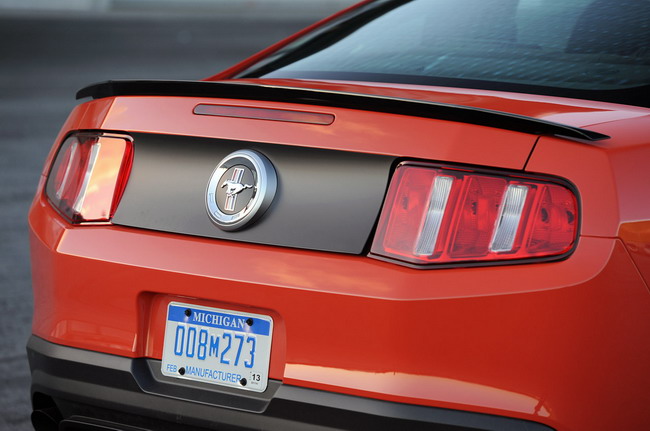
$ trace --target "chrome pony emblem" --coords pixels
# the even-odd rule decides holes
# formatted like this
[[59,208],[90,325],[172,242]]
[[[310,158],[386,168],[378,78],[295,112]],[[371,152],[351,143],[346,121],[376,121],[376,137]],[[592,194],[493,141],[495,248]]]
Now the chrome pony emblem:
[[256,151],[248,150],[239,150],[225,157],[219,164],[210,177],[206,192],[206,209],[211,220],[219,227],[224,230],[229,231],[240,229],[259,218],[269,207],[274,197],[277,186],[277,178],[274,167],[266,157]]
[[237,194],[246,189],[252,188],[255,186],[248,184],[241,184],[242,178],[245,172],[245,168],[234,168],[233,173],[231,179],[225,180],[221,187],[226,187],[226,198],[224,206],[226,211],[234,211],[237,197]]

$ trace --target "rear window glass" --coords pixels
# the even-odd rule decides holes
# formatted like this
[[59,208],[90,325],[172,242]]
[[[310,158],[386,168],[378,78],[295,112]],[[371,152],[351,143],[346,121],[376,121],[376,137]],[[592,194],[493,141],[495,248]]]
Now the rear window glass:
[[239,77],[361,80],[474,87],[616,101],[643,105],[647,100],[650,69],[650,0],[415,0],[411,1],[377,1],[296,41],[243,73]]

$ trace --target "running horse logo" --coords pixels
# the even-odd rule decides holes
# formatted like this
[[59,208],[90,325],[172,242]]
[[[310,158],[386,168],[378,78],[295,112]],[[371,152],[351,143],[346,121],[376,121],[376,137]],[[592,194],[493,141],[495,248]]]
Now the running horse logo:
[[242,149],[231,153],[221,160],[210,176],[205,193],[205,202],[207,213],[211,221],[224,231],[236,231],[260,218],[269,207],[274,199],[277,187],[277,176],[274,166],[264,155],[253,150],[246,150]]
[[226,199],[224,204],[225,210],[230,211],[234,211],[237,198],[237,194],[241,192],[246,189],[253,188],[253,185],[243,184],[241,183],[245,170],[242,168],[234,168],[231,178],[223,182],[220,188],[226,187]]

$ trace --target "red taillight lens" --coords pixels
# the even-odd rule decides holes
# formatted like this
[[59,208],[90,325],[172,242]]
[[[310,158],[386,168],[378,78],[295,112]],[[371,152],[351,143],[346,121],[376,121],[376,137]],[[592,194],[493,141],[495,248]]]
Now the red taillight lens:
[[576,240],[578,220],[578,208],[576,196],[568,187],[559,182],[463,170],[449,169],[402,163],[397,169],[391,183],[378,226],[378,230],[371,249],[371,254],[417,264],[441,264],[521,259],[562,255],[571,250]]
[[77,134],[69,137],[64,141],[54,161],[46,186],[46,194],[53,206],[72,222],[106,222],[112,218],[126,185],[130,171],[132,159],[132,141],[127,137],[93,134]]

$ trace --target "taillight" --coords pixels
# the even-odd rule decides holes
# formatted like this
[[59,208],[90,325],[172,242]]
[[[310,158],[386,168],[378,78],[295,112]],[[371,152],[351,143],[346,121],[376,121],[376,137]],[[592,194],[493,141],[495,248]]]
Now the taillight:
[[576,240],[579,219],[577,198],[568,185],[560,181],[476,171],[436,167],[406,162],[398,167],[391,182],[370,254],[416,264],[450,264],[460,262],[482,262],[563,256],[572,249]]
[[79,133],[68,137],[61,146],[53,163],[46,185],[46,194],[52,204],[63,215],[74,223],[89,222],[105,222],[111,219],[121,198],[129,176],[132,159],[132,141],[127,137],[102,134]]

